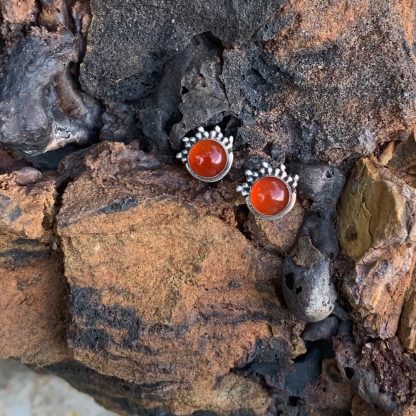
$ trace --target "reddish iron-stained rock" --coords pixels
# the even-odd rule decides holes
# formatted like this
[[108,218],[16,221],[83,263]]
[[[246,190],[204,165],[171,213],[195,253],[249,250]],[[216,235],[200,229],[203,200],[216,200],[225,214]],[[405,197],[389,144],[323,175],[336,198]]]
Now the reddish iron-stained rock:
[[[213,190],[206,186],[202,186],[183,170],[166,165],[163,170],[151,166],[143,168],[150,158],[132,146],[105,143],[99,146],[98,154],[84,157],[84,163],[90,167],[66,188],[58,220],[58,232],[62,241],[66,275],[71,287],[70,311],[72,315],[68,338],[76,359],[101,373],[149,387],[143,389],[140,403],[146,407],[165,406],[175,413],[184,414],[199,409],[226,412],[247,406],[261,416],[272,403],[268,394],[257,384],[229,374],[233,368],[243,366],[260,339],[281,338],[295,356],[302,341],[287,337],[296,323],[277,298],[274,287],[280,277],[281,263],[279,257],[255,249],[237,229],[201,208]],[[192,191],[196,186],[201,190],[197,193]]]
[[[266,44],[266,49],[272,53],[285,80],[284,87],[277,91],[273,102],[284,103],[263,114],[253,132],[261,134],[273,130],[272,141],[288,149],[295,157],[305,157],[311,150],[319,159],[336,162],[353,154],[365,156],[371,154],[377,146],[395,137],[403,139],[414,127],[416,115],[413,99],[416,86],[415,55],[406,51],[413,48],[415,33],[413,6],[410,0],[400,0],[393,2],[374,2],[367,0],[328,2],[324,3],[318,0],[303,0],[284,3],[278,16],[281,23],[275,34]],[[302,139],[298,141],[292,132],[294,123],[300,131]],[[391,79],[386,78],[383,73],[395,73]],[[400,110],[395,104],[401,101]],[[297,149],[293,154],[293,143]],[[384,97],[375,101],[371,98]]]
[[285,253],[289,251],[295,243],[298,232],[304,218],[305,211],[300,203],[296,202],[293,209],[282,219],[277,221],[271,221],[263,220],[250,214],[249,216],[241,221],[243,224],[245,233],[247,233],[252,236],[253,243],[258,244],[269,249],[277,250],[280,253]]
[[34,365],[44,365],[58,362],[70,356],[65,339],[66,283],[63,274],[62,261],[58,253],[53,251],[52,234],[52,219],[56,194],[54,177],[43,176],[34,169],[24,168],[16,172],[0,175],[0,314],[1,318],[0,333],[0,354],[2,358],[13,357]]
[[368,338],[367,342],[363,341],[367,337],[365,331],[357,332],[352,336],[343,331],[334,340],[334,347],[337,363],[344,379],[350,383],[354,392],[371,405],[370,409],[375,407],[383,415],[382,411],[391,414],[408,405],[413,404],[416,390],[412,382],[416,374],[416,368],[413,358],[406,354],[402,347],[398,338],[394,337],[387,340],[376,340]]

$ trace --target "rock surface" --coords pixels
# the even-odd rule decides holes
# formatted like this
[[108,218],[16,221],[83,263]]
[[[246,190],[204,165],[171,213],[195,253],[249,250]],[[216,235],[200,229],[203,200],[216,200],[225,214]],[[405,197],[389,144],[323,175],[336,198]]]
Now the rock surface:
[[[0,5],[0,252],[0,345],[3,356],[12,356],[60,375],[120,413],[165,416],[176,414],[281,415],[289,416],[359,414],[413,414],[415,402],[415,264],[416,108],[415,9],[413,0],[299,1],[189,1],[5,0]],[[265,159],[275,166],[283,162],[300,177],[297,207],[282,221],[270,224],[255,219],[235,192],[245,169],[254,169]],[[235,139],[235,163],[226,179],[211,186],[197,182],[172,160],[181,138],[201,125],[210,127],[216,124]]]
[[414,270],[413,273],[411,286],[406,293],[400,321],[399,335],[402,343],[405,348],[412,353],[416,353],[416,292],[415,288],[416,280],[416,270]]
[[[354,154],[367,155],[392,137],[405,137],[413,127],[416,117],[415,99],[416,77],[414,51],[414,17],[403,11],[412,9],[409,0],[399,0],[393,3],[364,0],[351,4],[347,2],[327,3],[311,0],[293,3],[285,0],[275,3],[265,0],[255,5],[239,1],[186,2],[172,1],[147,4],[136,0],[107,4],[92,0],[93,18],[86,55],[81,70],[81,84],[92,96],[114,100],[142,100],[142,104],[137,105],[143,132],[156,148],[167,150],[169,136],[174,147],[178,147],[181,136],[201,124],[215,124],[230,116],[237,117],[240,124],[237,143],[260,149],[270,146],[277,148],[291,158],[307,162],[314,160],[338,162]],[[206,52],[200,53],[202,43]]]
[[357,394],[367,402],[376,405],[376,409],[357,398],[353,401],[353,411],[358,414],[380,414],[379,407],[387,414],[405,414],[412,411],[414,392],[414,384],[408,381],[415,379],[414,357],[410,356],[404,349],[414,353],[414,297],[415,243],[414,236],[415,212],[415,190],[412,186],[412,171],[408,169],[414,156],[413,134],[401,144],[393,143],[386,148],[379,159],[363,159],[356,163],[339,205],[340,220],[339,227],[339,237],[343,254],[354,260],[340,265],[343,289],[352,307],[356,318],[357,328],[353,337],[344,335],[336,343],[337,360],[352,383]]
[[298,234],[297,242],[290,253],[285,257],[283,267],[283,294],[289,308],[295,315],[308,322],[315,322],[325,319],[335,308],[336,294],[334,283],[331,274],[331,263],[338,253],[338,244],[336,238],[334,222],[336,217],[335,205],[344,184],[344,178],[340,170],[323,165],[298,165],[296,171],[303,171],[303,176],[299,184],[299,196],[311,200],[311,205]]
[[102,408],[95,403],[94,399],[74,389],[62,379],[52,375],[37,374],[25,366],[14,360],[0,360],[0,413],[4,416],[27,416],[31,415],[56,416],[57,414],[69,416],[118,416],[114,413],[106,410]]
[[270,221],[262,220],[250,214],[245,222],[245,233],[250,235],[253,241],[265,248],[278,251],[278,252],[283,254],[289,252],[296,241],[298,231],[304,219],[305,211],[300,203],[297,202],[292,210],[285,218],[284,221]]
[[0,314],[1,318],[0,333],[0,358],[14,357],[34,365],[45,365],[60,361],[70,356],[66,343],[66,330],[65,326],[66,314],[65,298],[66,292],[66,283],[59,254],[52,250],[52,223],[56,193],[54,177],[43,176],[35,169],[24,168],[16,172],[0,175],[0,293]]
[[36,10],[36,4],[35,0],[3,0],[0,6],[1,14],[3,18],[7,23],[16,24],[21,24],[26,22],[35,16]]
[[[198,208],[210,198],[211,189],[202,187],[182,171],[166,166],[162,172],[158,168],[136,169],[147,157],[136,148],[104,144],[95,164],[89,162],[90,168],[67,187],[58,218],[58,232],[62,241],[66,274],[71,288],[70,309],[72,316],[68,334],[68,341],[76,359],[103,374],[115,376],[141,387],[141,402],[147,407],[163,406],[178,414],[186,414],[201,408],[222,413],[249,407],[256,414],[265,414],[272,402],[268,394],[257,384],[228,373],[234,368],[244,365],[260,339],[283,338],[289,351],[293,348],[289,330],[296,322],[281,306],[274,293],[274,287],[280,275],[281,263],[279,259],[253,248],[242,234],[220,219]],[[197,197],[191,189],[196,186],[200,187]]]
[[340,218],[339,237],[343,251],[356,261],[355,271],[343,282],[345,292],[355,311],[361,316],[368,331],[381,338],[390,338],[396,334],[406,292],[410,286],[415,262],[414,250],[416,239],[415,210],[416,190],[397,177],[386,168],[369,159],[363,159],[356,164],[339,205]]
[[[8,52],[1,69],[2,76],[0,80],[0,141],[10,147],[24,152],[29,155],[37,154],[56,149],[72,142],[83,143],[88,142],[94,135],[94,129],[98,126],[99,106],[95,100],[76,89],[73,67],[80,57],[82,22],[81,18],[77,35],[73,33],[66,27],[60,27],[53,32],[43,28],[32,28],[28,36],[20,39]],[[51,15],[44,22],[49,25],[55,15]]]

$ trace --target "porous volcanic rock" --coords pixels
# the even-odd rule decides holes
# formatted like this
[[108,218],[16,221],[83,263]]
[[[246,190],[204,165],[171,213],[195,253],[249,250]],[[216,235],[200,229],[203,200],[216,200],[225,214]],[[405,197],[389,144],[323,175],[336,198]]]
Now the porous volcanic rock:
[[[177,52],[188,48],[192,36],[208,32],[227,43],[247,42],[270,16],[276,7],[271,0],[261,0],[255,4],[238,0],[234,2],[214,0],[208,3],[189,0],[160,1],[156,3],[151,1],[145,2],[134,0],[105,3],[93,0],[91,4],[93,19],[90,32],[87,54],[82,66],[81,81],[91,94],[100,98],[137,99],[147,94],[159,82],[163,67]],[[122,34],[128,34],[127,38]]]
[[360,316],[365,327],[371,334],[384,338],[390,338],[396,334],[406,292],[410,285],[415,261],[414,250],[416,239],[416,190],[409,186],[386,168],[378,164],[373,159],[361,159],[355,166],[340,201],[339,208],[339,238],[343,252],[355,260],[355,270],[343,280],[343,288],[355,312]]
[[[290,356],[301,350],[302,341],[288,335],[299,325],[280,304],[274,290],[281,272],[280,258],[254,248],[239,231],[217,216],[215,209],[208,211],[216,189],[197,182],[183,169],[167,165],[161,170],[156,161],[132,145],[102,143],[91,155],[84,155],[83,162],[88,168],[69,184],[65,191],[57,224],[64,254],[65,274],[71,287],[70,310],[72,317],[68,334],[68,341],[76,359],[102,374],[117,377],[141,387],[140,403],[147,408],[163,406],[180,415],[201,409],[222,413],[247,408],[262,416],[272,404],[271,396],[256,382],[229,373],[232,369],[244,366],[259,340],[281,339],[288,347],[282,362],[289,363]],[[67,172],[71,171],[71,160],[66,163]]]
[[298,234],[298,238],[290,253],[285,256],[283,267],[283,273],[284,277],[282,286],[284,297],[289,308],[296,316],[308,322],[316,322],[324,319],[335,309],[336,293],[331,271],[331,265],[338,253],[338,245],[334,223],[336,218],[335,205],[341,192],[344,182],[344,176],[339,169],[325,165],[294,165],[294,170],[303,174],[299,183],[299,195],[311,202],[307,213]]
[[353,3],[347,2],[323,3],[317,0],[292,1],[282,0],[276,3],[266,0],[252,4],[237,0],[201,2],[190,1],[148,2],[131,0],[107,3],[92,1],[92,21],[86,55],[81,67],[81,82],[84,89],[97,98],[128,102],[138,111],[141,127],[151,147],[166,151],[172,146],[178,149],[182,135],[201,124],[210,125],[234,116],[238,120],[236,145],[279,152],[287,157],[304,162],[318,161],[339,162],[354,155],[369,155],[379,145],[393,138],[404,139],[414,126],[416,119],[415,95],[416,87],[416,73],[414,49],[414,17],[410,12],[413,8],[410,0],[387,1],[363,0]]
[[334,358],[322,360],[322,371],[319,383],[312,384],[307,387],[305,400],[308,405],[309,414],[312,416],[330,415],[345,414],[350,411],[352,399],[353,395],[351,385],[345,382]]
[[[74,81],[73,69],[81,54],[81,34],[75,35],[67,28],[60,26],[54,33],[44,28],[35,27],[29,30],[29,35],[21,38],[8,53],[2,66],[0,82],[0,142],[11,148],[23,151],[29,155],[37,154],[56,149],[70,143],[85,143],[92,138],[99,123],[100,108],[95,100],[78,90]],[[81,19],[79,30],[82,31]]]
[[59,254],[52,249],[53,239],[51,229],[56,194],[54,177],[43,176],[32,168],[23,168],[15,172],[0,175],[0,315],[1,319],[0,332],[0,358],[13,357],[34,365],[44,365],[54,363],[70,357],[65,338],[66,304],[66,283]]
[[382,412],[400,414],[400,409],[413,404],[415,395],[415,387],[412,382],[416,374],[416,368],[413,357],[405,353],[398,338],[394,337],[387,340],[369,340],[363,344],[359,336],[352,337],[345,332],[340,331],[334,341],[334,346],[338,366],[345,380],[349,381],[355,393],[370,404],[369,409],[375,408],[382,414]]
[[[415,413],[416,219],[416,73],[415,44],[416,12],[414,0],[298,0],[223,0],[143,0],[5,0],[0,4],[0,260],[0,356],[14,357],[57,373],[119,413],[159,416],[188,413],[236,416],[411,415]],[[297,207],[280,222],[268,223],[255,219],[235,192],[245,170],[257,167],[263,159],[273,164],[287,163],[289,171],[300,174]],[[207,185],[191,178],[185,169],[172,161],[183,137],[202,125],[209,128],[216,124],[235,139],[235,162],[228,176],[218,183]],[[15,160],[10,150],[21,153],[29,163]],[[347,176],[348,181],[336,212],[336,204]]]

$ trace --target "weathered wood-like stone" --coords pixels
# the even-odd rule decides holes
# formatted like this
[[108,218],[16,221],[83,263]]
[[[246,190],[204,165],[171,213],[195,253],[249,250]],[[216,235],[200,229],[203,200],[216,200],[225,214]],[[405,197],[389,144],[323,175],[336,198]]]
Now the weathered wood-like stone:
[[[229,374],[232,369],[244,365],[258,340],[279,337],[285,340],[290,350],[295,348],[289,338],[289,327],[295,323],[276,297],[274,287],[280,277],[281,263],[279,257],[255,249],[237,229],[201,208],[213,190],[200,184],[184,171],[166,165],[163,170],[137,168],[149,157],[131,146],[103,144],[99,158],[87,162],[90,168],[69,185],[64,194],[62,207],[58,219],[58,232],[62,240],[66,275],[71,287],[70,309],[72,316],[68,338],[76,359],[103,374],[110,375],[143,386],[141,401],[145,407],[165,406],[175,413],[184,414],[201,408],[223,413],[247,407],[262,416],[271,404],[271,399],[261,386]],[[199,186],[199,192],[191,191]]]
[[410,286],[415,260],[414,251],[416,240],[416,190],[408,185],[386,168],[369,159],[363,159],[356,164],[340,201],[339,208],[340,219],[339,230],[340,243],[344,252],[356,261],[355,271],[344,279],[343,288],[354,310],[358,314],[369,333],[384,338],[392,337],[396,334],[406,292]]

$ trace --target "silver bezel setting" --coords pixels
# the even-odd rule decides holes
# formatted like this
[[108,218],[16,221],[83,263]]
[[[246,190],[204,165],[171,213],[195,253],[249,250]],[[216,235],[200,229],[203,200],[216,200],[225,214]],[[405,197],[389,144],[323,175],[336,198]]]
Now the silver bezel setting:
[[[227,137],[223,135],[219,126],[215,126],[214,130],[206,131],[203,127],[199,127],[195,136],[189,137],[184,137],[182,140],[185,148],[176,155],[177,159],[181,160],[185,165],[190,174],[197,179],[201,181],[211,183],[219,181],[227,175],[231,168],[234,158],[232,150],[234,140],[233,136]],[[224,169],[221,173],[214,177],[203,177],[194,172],[188,162],[189,151],[199,140],[213,140],[219,143],[225,151],[227,157],[227,161]]]
[[[245,171],[246,181],[245,183],[237,187],[237,192],[241,193],[241,195],[246,197],[246,203],[251,212],[258,217],[265,220],[277,220],[282,218],[289,213],[294,206],[296,201],[296,188],[298,183],[299,177],[298,175],[291,176],[287,174],[285,165],[281,164],[279,168],[273,168],[268,162],[262,162],[262,167],[258,170],[254,171],[248,170]],[[273,177],[282,181],[287,187],[289,194],[289,201],[286,207],[280,212],[274,215],[266,215],[259,212],[254,208],[251,202],[250,195],[253,186],[256,181],[265,177]]]

